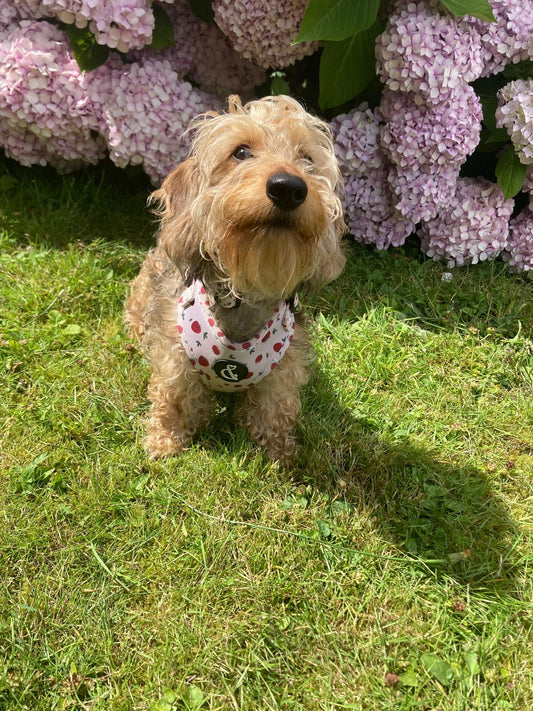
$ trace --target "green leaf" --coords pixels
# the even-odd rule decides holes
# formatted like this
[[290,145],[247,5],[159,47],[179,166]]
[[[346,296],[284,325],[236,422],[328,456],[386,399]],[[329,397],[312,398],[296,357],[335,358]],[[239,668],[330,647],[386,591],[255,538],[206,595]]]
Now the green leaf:
[[449,663],[431,654],[424,654],[421,658],[422,663],[429,674],[435,678],[442,684],[446,686],[451,682],[454,676],[453,670]]
[[284,76],[279,73],[275,73],[271,79],[271,89],[270,93],[273,95],[278,95],[282,94],[286,95],[290,95],[290,89],[289,85]]
[[490,132],[487,132],[484,136],[484,144],[494,144],[507,143],[509,139],[509,134],[505,128],[498,128]]
[[332,534],[331,530],[327,522],[321,519],[316,519],[316,523],[322,539],[326,540],[330,538]]
[[440,0],[442,5],[443,5],[456,16],[470,15],[489,22],[495,22],[495,18],[488,0]]
[[161,50],[175,45],[174,28],[172,22],[166,11],[161,8],[158,4],[153,4],[153,11],[155,23],[152,37],[152,41],[148,47],[148,48],[156,50]]
[[512,148],[509,148],[499,159],[496,165],[495,171],[497,182],[501,189],[505,198],[512,198],[521,190],[526,176],[526,166],[521,163],[518,156]]
[[375,76],[375,56],[374,52],[375,40],[381,29],[381,23],[376,21],[372,26],[343,41],[337,42],[327,42],[322,53],[319,72],[320,90],[319,102],[322,109],[332,108],[343,104],[356,96],[367,87]]
[[401,686],[414,687],[418,686],[418,679],[416,673],[411,670],[407,670],[404,674],[400,675],[399,679],[399,683]]
[[94,35],[88,28],[79,29],[74,25],[64,23],[63,28],[66,34],[73,52],[74,57],[81,71],[90,71],[95,69],[105,63],[109,55],[109,47],[98,44]]
[[189,0],[190,7],[197,16],[198,17],[205,22],[212,23],[214,19],[214,9],[213,11],[211,0]]
[[471,677],[480,673],[480,669],[478,661],[477,653],[473,651],[464,651],[463,656],[466,667]]
[[369,27],[375,22],[379,8],[380,0],[327,0],[310,0],[303,18],[298,35],[295,42],[314,40],[326,40],[341,41]]
[[178,699],[178,695],[171,689],[165,689],[160,699],[152,703],[150,707],[150,711],[173,711],[174,705]]
[[70,336],[74,336],[79,335],[82,331],[82,327],[78,324],[69,324],[62,329],[62,334],[65,335]]

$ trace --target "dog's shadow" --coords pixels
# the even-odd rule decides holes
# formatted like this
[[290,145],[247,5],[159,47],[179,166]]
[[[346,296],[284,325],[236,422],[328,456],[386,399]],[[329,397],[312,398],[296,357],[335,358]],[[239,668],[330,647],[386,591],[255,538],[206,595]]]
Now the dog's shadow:
[[439,570],[446,570],[457,580],[474,584],[489,584],[509,586],[520,562],[512,554],[519,531],[505,503],[482,472],[471,466],[455,465],[439,460],[437,454],[414,444],[406,436],[396,442],[380,432],[379,424],[359,417],[338,402],[334,387],[325,373],[318,370],[305,392],[300,431],[302,446],[298,462],[293,472],[294,480],[314,485],[332,501],[341,501],[352,516],[368,515],[384,539],[391,542],[398,551],[426,561],[433,561]]
[[[269,477],[278,477],[281,488],[305,489],[310,486],[321,493],[328,502],[327,510],[343,512],[342,534],[332,543],[356,550],[366,548],[369,536],[375,537],[375,532],[399,554],[424,562],[424,568],[448,575],[459,583],[512,590],[521,563],[514,551],[520,532],[505,503],[485,474],[473,466],[442,461],[437,453],[412,443],[405,435],[396,441],[380,430],[380,424],[358,416],[337,400],[333,383],[323,371],[317,369],[303,393],[303,407],[298,428],[299,452],[292,466],[276,473],[265,458]],[[245,446],[246,435],[227,424],[233,417],[234,402],[228,399],[200,438],[200,445],[206,448],[234,450],[237,445]],[[360,529],[359,520],[371,521],[370,529]]]

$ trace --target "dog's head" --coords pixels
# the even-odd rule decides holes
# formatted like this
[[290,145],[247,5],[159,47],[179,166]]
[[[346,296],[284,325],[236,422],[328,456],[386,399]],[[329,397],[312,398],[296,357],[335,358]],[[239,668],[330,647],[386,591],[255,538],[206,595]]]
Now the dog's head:
[[237,96],[229,97],[227,114],[203,114],[192,123],[193,139],[190,157],[173,171],[154,196],[161,206],[160,242],[174,262],[183,270],[188,268],[200,276],[216,272],[216,279],[226,280],[237,295],[254,299],[286,298],[303,285],[318,286],[338,276],[345,264],[340,239],[345,230],[339,196],[342,180],[335,158],[331,136],[326,123],[306,112],[296,100],[286,96],[267,97],[242,105]]

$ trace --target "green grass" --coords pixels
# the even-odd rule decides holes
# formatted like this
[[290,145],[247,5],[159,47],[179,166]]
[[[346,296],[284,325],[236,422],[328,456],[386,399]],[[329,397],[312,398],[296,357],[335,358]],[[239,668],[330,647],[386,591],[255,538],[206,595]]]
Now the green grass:
[[123,331],[122,306],[127,287],[152,240],[153,222],[145,207],[148,186],[140,176],[129,178],[105,166],[69,178],[4,162],[0,179],[0,352],[2,376],[0,451],[0,710],[174,711],[178,709],[475,711],[533,708],[532,645],[533,281],[509,274],[501,262],[455,271],[451,282],[441,281],[446,267],[421,259],[415,244],[383,255],[351,244],[345,274],[308,305],[315,324],[316,371],[306,391],[299,433],[302,449],[289,473],[268,462],[233,425],[223,407],[192,449],[178,459],[153,463],[141,451],[148,368]]

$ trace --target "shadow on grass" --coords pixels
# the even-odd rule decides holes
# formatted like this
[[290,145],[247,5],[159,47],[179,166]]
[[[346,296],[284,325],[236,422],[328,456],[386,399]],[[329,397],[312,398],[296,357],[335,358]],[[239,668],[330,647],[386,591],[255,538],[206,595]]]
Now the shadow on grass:
[[402,552],[427,560],[442,560],[435,570],[449,574],[461,582],[511,590],[520,562],[514,554],[514,547],[519,535],[518,527],[511,517],[506,504],[496,492],[487,476],[472,466],[455,465],[439,459],[437,454],[414,444],[406,437],[396,441],[381,432],[377,423],[355,417],[350,410],[341,406],[335,397],[335,390],[325,374],[319,372],[308,388],[301,418],[304,442],[295,477],[318,488],[333,500],[337,499],[346,504],[355,516],[368,513],[383,536]]
[[36,166],[27,168],[2,156],[0,160],[0,195],[2,206],[0,217],[0,230],[4,230],[22,246],[32,245],[39,248],[64,249],[69,245],[81,242],[89,244],[95,240],[112,241],[134,247],[151,246],[155,225],[155,221],[146,206],[147,197],[153,189],[146,175],[139,169],[120,170],[109,161],[103,161],[97,165],[66,175],[59,175],[53,168]]

